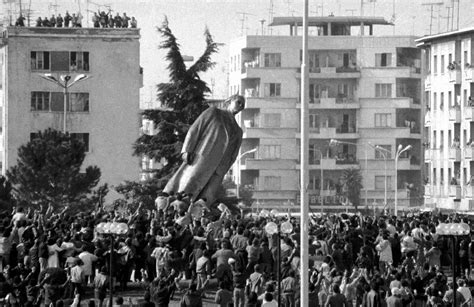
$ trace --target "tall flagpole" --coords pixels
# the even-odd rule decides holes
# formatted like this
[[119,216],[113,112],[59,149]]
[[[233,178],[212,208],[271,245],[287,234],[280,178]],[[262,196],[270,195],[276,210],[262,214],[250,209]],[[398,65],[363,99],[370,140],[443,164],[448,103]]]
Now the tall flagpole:
[[304,0],[303,32],[302,52],[301,83],[301,136],[300,183],[300,206],[301,218],[300,241],[300,250],[301,268],[300,273],[301,277],[300,290],[300,306],[309,306],[308,296],[309,280],[309,258],[308,251],[309,239],[308,235],[309,231],[308,223],[309,217],[309,206],[307,190],[309,175],[308,167],[309,163],[309,119],[308,115],[309,103],[309,93],[308,50],[308,0]]

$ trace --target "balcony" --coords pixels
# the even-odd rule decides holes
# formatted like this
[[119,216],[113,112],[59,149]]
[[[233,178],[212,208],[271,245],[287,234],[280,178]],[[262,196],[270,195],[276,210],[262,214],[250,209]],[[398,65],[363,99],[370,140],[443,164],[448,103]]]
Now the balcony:
[[294,138],[296,130],[297,129],[291,128],[276,128],[270,127],[264,128],[252,127],[254,128],[246,127],[248,128],[244,129],[243,138]]
[[470,81],[474,80],[474,67],[471,65],[467,66],[465,66],[464,71],[464,79],[468,81]]
[[449,82],[455,84],[461,84],[462,80],[462,71],[459,69],[455,69],[453,70],[449,70],[448,73]]
[[410,157],[412,158],[400,158],[398,162],[398,170],[420,170],[421,167],[419,162],[420,162],[418,158],[414,157]]
[[[319,170],[323,167],[323,170],[343,170],[349,168],[360,168],[359,161],[352,157],[342,157],[338,158],[328,157],[323,157],[322,161],[318,160],[310,161],[309,168],[311,170]],[[296,162],[296,169],[299,170],[300,168],[300,164]]]
[[474,158],[474,147],[473,147],[470,145],[466,145],[466,147],[464,147],[464,159],[473,160]]
[[424,150],[424,158],[425,162],[431,162],[429,161],[433,160],[432,150],[428,148]]
[[[360,105],[357,98],[352,97],[346,98],[315,98],[310,101],[309,107],[313,109],[359,109]],[[300,103],[296,106],[300,107]]]
[[424,197],[426,198],[430,198],[434,195],[433,190],[433,186],[429,184],[427,184],[426,186],[425,184]]
[[245,109],[278,109],[282,108],[287,109],[294,109],[296,105],[296,99],[292,98],[280,98],[276,97],[266,98],[251,97],[247,97],[246,102]]
[[450,107],[449,112],[449,120],[458,123],[462,122],[461,121],[461,110],[459,106],[455,106],[457,107]]
[[431,75],[427,75],[424,81],[425,92],[426,91],[432,90],[431,89]]
[[248,88],[244,89],[244,97],[247,98],[255,98],[259,97],[258,89],[256,88]]
[[474,120],[474,106],[465,106],[463,113],[464,113],[464,117],[465,119],[470,121]]
[[449,188],[449,195],[450,197],[454,197],[456,199],[460,199],[462,195],[462,189],[460,185],[450,185]]
[[471,198],[473,198],[474,196],[474,187],[470,185],[466,185],[463,187],[464,193],[464,197]]
[[246,158],[245,163],[241,165],[241,170],[258,170],[262,169],[269,170],[287,170],[289,169],[294,170],[295,160],[285,159],[256,159]]
[[457,161],[461,161],[461,149],[458,147],[453,147],[449,148],[449,159],[452,160]]
[[425,115],[425,119],[424,124],[425,127],[430,127],[431,125],[431,111],[427,111]]
[[[359,67],[313,67],[309,69],[309,79],[317,79],[322,78],[326,79],[335,78],[361,78],[361,73]],[[301,70],[297,69],[296,77],[301,79]]]

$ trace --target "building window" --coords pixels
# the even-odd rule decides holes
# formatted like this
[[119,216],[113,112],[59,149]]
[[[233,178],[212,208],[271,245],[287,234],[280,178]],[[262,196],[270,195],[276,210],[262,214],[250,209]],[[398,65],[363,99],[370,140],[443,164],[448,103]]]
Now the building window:
[[440,69],[442,75],[445,71],[445,56],[443,55],[441,55],[441,61],[440,63],[441,67]]
[[268,97],[280,97],[281,95],[281,83],[266,83],[265,86],[265,96]]
[[280,159],[281,155],[281,145],[263,145],[259,147],[259,158],[262,159]]
[[448,91],[448,105],[450,106],[454,106],[452,99],[452,91]]
[[70,93],[69,96],[69,108],[70,112],[88,112],[89,110],[89,93]]
[[281,190],[281,177],[275,176],[264,176],[264,189],[267,190]]
[[320,147],[316,144],[310,144],[309,147],[309,164],[312,165],[316,164],[320,164],[320,159],[322,158],[321,153],[321,152],[318,148]]
[[71,137],[72,138],[83,142],[85,146],[85,152],[89,152],[89,133],[70,133]]
[[50,107],[50,93],[48,92],[32,92],[31,95],[31,111],[49,111]]
[[392,54],[390,53],[376,53],[375,56],[375,66],[378,67],[384,67],[391,66],[391,60]]
[[384,84],[379,83],[377,84],[375,84],[375,97],[390,97],[392,96],[391,92],[392,88],[392,84],[388,83],[387,84],[383,83]]
[[265,113],[267,114],[263,114],[263,120],[262,127],[266,127],[277,128],[281,127],[281,114],[277,113]]
[[267,67],[281,67],[281,53],[266,53],[264,56],[264,66]]
[[71,52],[70,55],[70,71],[89,71],[89,52]]
[[[385,176],[375,176],[375,189],[378,190],[385,190]],[[392,181],[391,176],[387,176],[387,189],[390,189],[392,185]]]
[[309,128],[311,129],[315,129],[319,128],[319,115],[317,114],[309,114]]
[[440,110],[443,110],[444,108],[444,92],[441,92],[440,95]]
[[434,55],[433,58],[433,73],[436,74],[437,74],[437,55]]
[[46,70],[64,72],[89,71],[89,52],[70,51],[53,51],[49,52],[43,51],[31,51],[31,70]]
[[437,94],[435,91],[433,94],[433,110],[436,110],[437,108]]
[[[31,92],[31,111],[59,112],[64,112],[64,94],[61,92]],[[67,112],[89,112],[89,93],[68,93]]]
[[36,51],[32,51],[31,54],[31,70],[49,70],[50,68],[50,53],[48,52]]
[[[375,149],[375,159],[384,159],[384,154],[388,160],[389,159],[391,158],[391,145],[377,145],[377,147],[384,148],[381,150]],[[384,149],[386,150],[383,150]]]
[[390,127],[392,126],[391,119],[391,114],[389,113],[376,113],[375,116],[375,121],[374,126],[377,127]]
[[463,64],[465,65],[469,63],[468,58],[468,51],[466,50],[465,49],[463,53],[464,57],[464,60]]

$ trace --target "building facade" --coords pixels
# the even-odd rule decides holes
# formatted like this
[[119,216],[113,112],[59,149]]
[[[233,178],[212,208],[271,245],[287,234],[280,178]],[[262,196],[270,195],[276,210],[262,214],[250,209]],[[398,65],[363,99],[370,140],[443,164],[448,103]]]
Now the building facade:
[[[422,203],[421,168],[422,151],[421,142],[421,53],[415,45],[413,36],[374,36],[374,26],[389,25],[383,18],[371,17],[309,17],[310,33],[317,33],[309,36],[309,138],[309,159],[310,175],[308,189],[311,208],[315,211],[341,208],[341,203],[345,203],[341,178],[348,167],[358,169],[363,178],[360,204],[367,209],[380,208],[393,208],[396,192],[400,208],[418,205]],[[253,190],[254,207],[265,208],[297,208],[299,204],[300,108],[301,61],[302,37],[298,34],[302,19],[297,17],[278,17],[273,20],[272,26],[289,26],[291,33],[287,36],[246,36],[233,41],[230,46],[230,66],[229,93],[241,92],[247,99],[246,108],[238,117],[244,133],[241,155],[234,166],[233,174],[238,184]],[[398,146],[411,148],[395,159]]]
[[[38,131],[50,128],[62,131],[65,122],[66,131],[85,142],[87,151],[83,166],[96,165],[102,170],[101,183],[116,185],[126,180],[138,180],[140,167],[138,159],[132,155],[132,144],[138,138],[140,125],[139,108],[139,92],[143,82],[142,72],[139,61],[139,29],[55,28],[7,27],[3,30],[1,46],[3,95],[2,96],[2,175],[10,167],[16,164],[18,148],[29,141]],[[80,74],[84,74],[89,78],[73,85],[68,91],[66,112],[64,112],[64,99],[63,88],[42,78],[46,73],[58,80],[67,75],[71,76],[71,81]]]
[[423,51],[423,60],[426,71],[424,78],[424,104],[426,109],[424,122],[425,130],[425,139],[424,170],[426,174],[425,183],[425,202],[428,207],[461,210],[474,210],[473,199],[472,177],[474,173],[473,139],[474,137],[474,100],[473,96],[474,88],[474,69],[472,64],[474,60],[474,27],[425,37],[416,40],[417,44]]

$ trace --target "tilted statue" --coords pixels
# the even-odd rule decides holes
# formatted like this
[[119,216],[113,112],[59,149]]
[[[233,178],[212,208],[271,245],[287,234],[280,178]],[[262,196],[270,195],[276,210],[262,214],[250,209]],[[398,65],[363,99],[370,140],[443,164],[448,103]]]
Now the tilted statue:
[[169,181],[163,191],[165,193],[176,192],[184,192],[192,195],[193,200],[205,198],[210,206],[216,199],[216,194],[222,182],[224,177],[234,162],[237,156],[241,145],[243,132],[237,123],[234,116],[244,109],[245,105],[245,97],[234,95],[225,100],[221,108],[211,107],[204,111],[191,126],[187,134],[181,151],[183,162],[177,171]]

